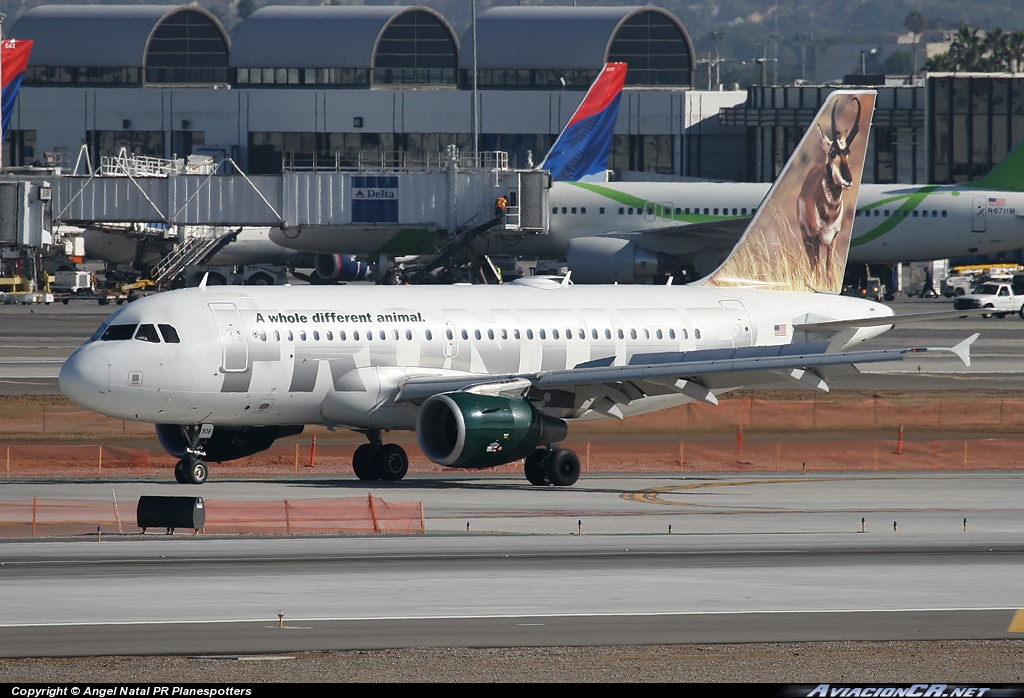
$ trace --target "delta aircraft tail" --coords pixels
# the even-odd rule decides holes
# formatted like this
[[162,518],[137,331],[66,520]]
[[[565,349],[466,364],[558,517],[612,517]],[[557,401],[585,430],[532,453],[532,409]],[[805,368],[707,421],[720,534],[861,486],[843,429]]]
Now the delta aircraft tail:
[[708,286],[729,287],[756,287],[798,291],[840,291],[847,259],[876,95],[875,91],[836,91],[829,96],[730,255],[716,271],[698,283]]
[[11,39],[0,42],[0,117],[2,117],[2,139],[5,141],[15,101],[22,82],[23,76],[28,64],[29,58],[34,42],[30,40],[22,40]]
[[587,176],[603,173],[607,168],[627,67],[627,63],[608,63],[591,86],[584,99],[552,146],[540,168],[550,170],[554,181],[578,181]]

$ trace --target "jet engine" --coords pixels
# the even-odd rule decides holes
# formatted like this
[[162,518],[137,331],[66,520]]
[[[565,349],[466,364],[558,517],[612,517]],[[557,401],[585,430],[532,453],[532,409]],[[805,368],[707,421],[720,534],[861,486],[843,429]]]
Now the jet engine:
[[315,272],[319,279],[325,281],[359,281],[368,278],[370,269],[368,263],[359,259],[354,255],[332,254],[321,254],[316,255],[314,265]]
[[[201,445],[206,454],[204,460],[215,462],[229,461],[245,457],[267,450],[276,439],[301,433],[304,425],[290,425],[238,428],[216,427],[211,437]],[[190,441],[180,425],[166,424],[156,424],[156,432],[161,445],[170,455],[180,458],[186,457]]]
[[419,444],[424,454],[434,462],[448,467],[483,468],[505,464],[525,457],[538,447],[565,439],[568,427],[564,421],[541,414],[525,399],[457,392],[432,396],[423,403],[418,414],[416,429]]
[[572,280],[577,283],[600,284],[646,282],[656,275],[673,273],[678,266],[678,260],[672,255],[655,252],[637,246],[634,241],[610,237],[582,237],[569,240],[567,250],[567,261],[572,273]]

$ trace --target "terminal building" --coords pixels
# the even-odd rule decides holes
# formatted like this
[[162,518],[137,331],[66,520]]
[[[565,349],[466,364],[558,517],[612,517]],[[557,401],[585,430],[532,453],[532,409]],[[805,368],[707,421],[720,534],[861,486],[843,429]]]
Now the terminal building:
[[197,154],[229,155],[250,174],[274,174],[293,163],[354,163],[369,152],[413,160],[455,145],[464,151],[507,150],[513,168],[539,162],[606,61],[626,61],[630,66],[610,164],[614,170],[737,180],[745,175],[743,129],[721,125],[719,109],[741,103],[745,93],[694,91],[694,47],[684,27],[671,13],[657,7],[501,7],[480,14],[476,29],[479,48],[474,52],[472,28],[459,38],[446,18],[426,7],[265,7],[250,15],[230,37],[215,16],[197,6],[60,6],[40,6],[26,12],[11,29],[11,37],[36,41],[13,118],[5,164],[24,165],[74,157],[84,143],[93,161],[126,148],[134,154],[168,158]]
[[[254,12],[230,37],[216,17],[196,5],[136,6],[60,5],[30,9],[12,26],[11,36],[36,42],[3,152],[5,165],[73,164],[84,143],[93,163],[121,152],[165,158],[202,154],[231,158],[250,174],[276,174],[288,169],[426,161],[452,144],[464,152],[507,150],[510,166],[524,168],[540,162],[605,61],[625,61],[630,65],[609,166],[624,178],[698,178],[773,181],[833,85],[753,86],[746,91],[697,91],[695,50],[685,28],[671,13],[656,7],[499,7],[480,13],[475,52],[472,28],[460,37],[442,15],[426,7],[269,6]],[[983,175],[1024,137],[1024,75],[931,74],[923,80],[886,81],[885,76],[849,76],[847,82],[870,85],[879,91],[864,180],[879,183],[963,182]]]

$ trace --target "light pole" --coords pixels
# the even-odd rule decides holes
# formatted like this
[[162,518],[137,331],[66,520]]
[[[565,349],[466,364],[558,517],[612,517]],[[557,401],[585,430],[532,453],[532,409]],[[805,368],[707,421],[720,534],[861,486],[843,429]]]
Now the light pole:
[[878,48],[864,49],[862,48],[860,51],[861,69],[861,76],[866,75],[866,54],[874,55],[878,53]]
[[472,103],[471,110],[473,141],[472,149],[474,154],[475,159],[479,150],[479,132],[480,128],[479,119],[478,78],[478,56],[477,33],[476,4],[476,0],[472,0],[472,40],[473,44],[472,71]]
[[725,31],[712,31],[708,33],[709,38],[715,43],[715,82],[717,85],[720,81],[720,74],[718,64],[720,61],[720,42],[725,36]]
[[801,47],[801,79],[806,81],[806,48],[808,43],[813,42],[815,36],[809,32],[803,31],[796,34],[796,41],[800,43]]
[[778,85],[778,74],[779,52],[779,41],[783,38],[781,34],[777,33],[772,33],[770,37],[774,45],[775,60],[773,66],[773,78],[772,85]]

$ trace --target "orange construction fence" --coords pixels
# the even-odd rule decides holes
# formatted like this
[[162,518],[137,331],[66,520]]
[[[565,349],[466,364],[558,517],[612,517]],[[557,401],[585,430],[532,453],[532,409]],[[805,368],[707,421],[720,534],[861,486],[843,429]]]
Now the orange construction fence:
[[[890,438],[824,438],[807,435],[778,439],[733,427],[733,436],[701,439],[662,436],[617,438],[612,435],[563,441],[563,446],[577,451],[584,472],[673,472],[839,470],[859,471],[870,470],[1007,469],[1022,467],[1021,454],[1024,450],[1024,436],[968,439],[941,439],[901,438],[897,429]],[[39,477],[58,478],[104,477],[112,479],[141,478],[172,479],[176,459],[160,451],[94,445],[56,446],[30,445],[0,445],[0,476],[11,479]],[[315,458],[311,458],[311,443],[274,446],[263,453],[229,462],[211,464],[211,476],[265,477],[331,475],[353,477],[351,459],[357,444],[318,444]],[[406,444],[410,459],[410,474],[438,474],[460,472],[431,463],[414,444]],[[488,470],[494,473],[522,473],[522,460]]]
[[[423,502],[389,502],[371,495],[363,497],[299,500],[263,501],[204,500],[206,515],[204,533],[258,534],[367,533],[409,534],[426,532]],[[138,533],[135,502],[76,500],[34,498],[30,501],[0,502],[0,537],[61,536],[94,535],[101,537],[105,533]]]
[[782,440],[741,438],[738,433],[736,440],[698,441],[691,440],[632,442],[611,441],[563,442],[568,447],[576,449],[584,472],[752,472],[982,470],[1018,469],[1022,467],[1021,455],[1024,438],[912,440],[886,439],[816,439]]
[[[1024,401],[1008,399],[970,400],[965,395],[964,399],[928,399],[912,398],[898,400],[876,397],[817,395],[796,399],[728,398],[715,405],[692,403],[672,409],[631,418],[622,422],[612,421],[602,422],[600,427],[581,425],[574,426],[573,433],[596,429],[600,432],[641,431],[669,431],[688,434],[727,431],[738,425],[753,430],[831,430],[854,431],[895,428],[901,424],[907,427],[927,427],[968,428],[976,426],[991,427],[1024,428]],[[40,407],[5,408],[0,404],[0,435],[37,434],[71,435],[78,434],[99,434],[154,437],[153,425],[106,417],[92,412]]]

